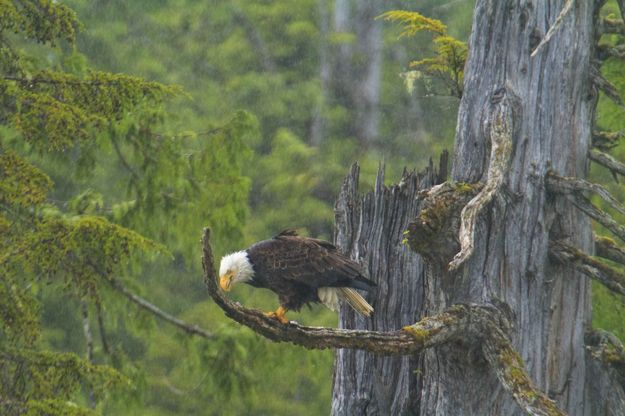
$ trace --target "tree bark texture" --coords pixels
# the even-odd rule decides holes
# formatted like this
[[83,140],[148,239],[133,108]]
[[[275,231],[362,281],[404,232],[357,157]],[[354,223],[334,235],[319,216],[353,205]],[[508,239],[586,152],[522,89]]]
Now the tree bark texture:
[[[589,278],[571,266],[549,259],[549,242],[558,240],[585,253],[593,254],[593,240],[590,219],[565,198],[547,193],[545,179],[550,171],[562,177],[586,178],[593,116],[597,97],[591,81],[595,34],[595,6],[602,2],[562,0],[477,0],[465,71],[464,94],[459,109],[452,175],[454,181],[487,184],[493,156],[491,139],[500,126],[502,104],[511,118],[511,152],[501,184],[478,215],[473,231],[472,253],[450,272],[447,264],[429,262],[428,273],[420,258],[399,245],[403,231],[419,209],[419,202],[399,187],[385,188],[379,182],[374,192],[362,198],[357,193],[357,172],[351,171],[336,205],[337,245],[361,263],[378,284],[378,295],[369,298],[377,312],[372,320],[365,320],[342,308],[339,324],[351,328],[392,330],[428,315],[438,314],[455,303],[488,304],[507,304],[513,315],[512,342],[521,357],[534,384],[556,402],[558,407],[570,415],[598,415],[625,414],[622,390],[612,371],[607,371],[586,348],[584,337],[592,322]],[[364,352],[340,350],[336,352],[332,411],[334,415],[519,415],[525,413],[503,387],[480,353],[449,343],[413,357],[376,357]],[[425,188],[435,183],[420,179],[418,187]]]
[[[370,278],[378,284],[377,293],[381,296],[367,295],[376,311],[371,319],[361,317],[345,306],[340,311],[339,327],[384,331],[393,331],[413,323],[425,315],[424,305],[426,268],[422,260],[402,244],[403,232],[419,210],[418,191],[444,181],[448,161],[444,153],[437,171],[432,165],[421,174],[405,173],[399,184],[388,187],[384,186],[384,169],[380,168],[374,191],[363,196],[358,193],[358,166],[354,166],[345,181],[335,207],[336,225],[336,243],[339,248],[362,265]],[[391,415],[411,414],[418,406],[420,384],[414,373],[418,368],[419,356],[381,356],[363,351],[340,349],[335,353],[334,383],[332,409],[334,415]]]
[[[485,181],[490,161],[490,139],[487,127],[494,122],[490,105],[494,95],[503,88],[515,101],[512,157],[503,195],[494,201],[477,222],[474,254],[453,277],[452,287],[440,287],[445,296],[436,293],[425,301],[433,312],[457,302],[485,303],[497,298],[508,304],[517,317],[512,341],[526,363],[532,380],[567,413],[573,415],[599,414],[593,404],[603,399],[590,392],[592,367],[584,346],[584,334],[591,324],[590,289],[587,277],[569,267],[550,262],[548,255],[549,240],[561,239],[587,253],[592,253],[593,246],[591,225],[586,216],[562,198],[548,198],[544,181],[549,169],[562,176],[586,177],[595,99],[590,83],[591,61],[594,45],[594,1],[576,1],[566,13],[567,0],[528,1],[483,0],[477,1],[465,75],[464,94],[459,111],[453,172],[453,180],[469,182]],[[428,414],[523,414],[510,397],[477,362],[458,367],[446,350],[425,352],[422,408]],[[531,58],[532,52],[557,21],[549,41]]]

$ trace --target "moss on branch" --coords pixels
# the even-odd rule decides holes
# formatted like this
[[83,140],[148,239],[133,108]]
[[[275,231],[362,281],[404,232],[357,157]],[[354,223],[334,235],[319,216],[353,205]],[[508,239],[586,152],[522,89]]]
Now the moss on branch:
[[268,317],[260,311],[245,308],[225,297],[217,285],[212,249],[210,245],[210,230],[206,228],[202,237],[204,278],[210,296],[224,311],[227,316],[275,342],[289,342],[311,349],[338,348],[348,348],[365,350],[379,354],[413,354],[421,352],[425,349],[453,343],[468,349],[479,347],[504,388],[511,393],[518,405],[530,415],[564,415],[544,393],[537,389],[527,374],[523,360],[513,348],[507,335],[510,329],[510,321],[511,313],[505,304],[497,306],[491,305],[456,304],[439,314],[421,319],[420,321],[401,330],[387,332],[307,327],[291,322],[283,324],[276,320]]
[[625,348],[619,339],[614,335],[609,332],[603,330],[595,329],[587,333],[585,339],[586,347],[589,351],[592,357],[602,363],[604,367],[611,368],[617,374],[621,384],[625,386]]
[[549,254],[552,259],[564,265],[569,265],[578,271],[599,282],[614,292],[625,295],[625,275],[616,269],[604,263],[561,241],[550,241],[549,246]]
[[562,195],[580,210],[599,223],[622,240],[625,241],[625,228],[616,221],[608,214],[594,205],[583,193],[586,191],[594,192],[603,199],[613,208],[620,212],[625,210],[621,203],[615,198],[604,188],[596,184],[591,183],[578,178],[562,177],[557,175],[553,172],[548,172],[546,179],[546,185],[548,190],[553,193]]
[[411,249],[430,261],[446,265],[460,249],[458,238],[460,227],[460,214],[463,208],[479,191],[484,186],[480,183],[476,184],[446,182],[419,193],[419,197],[424,201],[418,217],[410,223],[405,233],[405,242]]
[[606,153],[600,151],[596,149],[591,149],[588,154],[590,160],[603,166],[609,170],[618,182],[618,175],[625,176],[625,165],[614,158],[610,155]]
[[602,236],[595,236],[595,251],[597,256],[601,257],[620,264],[625,265],[625,249],[621,247],[613,240],[609,238]]

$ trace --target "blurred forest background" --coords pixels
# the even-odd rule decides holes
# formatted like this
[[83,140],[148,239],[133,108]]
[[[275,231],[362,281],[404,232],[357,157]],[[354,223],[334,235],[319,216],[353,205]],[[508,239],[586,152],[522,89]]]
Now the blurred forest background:
[[[435,55],[430,33],[400,38],[400,26],[375,18],[390,9],[414,10],[445,22],[450,35],[465,42],[469,37],[473,0],[373,1],[328,0],[224,1],[154,0],[0,1],[0,90],[2,98],[0,144],[0,413],[58,414],[215,415],[318,415],[330,413],[333,351],[307,351],[295,346],[270,343],[227,319],[207,298],[201,275],[199,239],[203,226],[211,226],[217,256],[296,226],[303,234],[333,239],[333,202],[351,163],[360,162],[362,191],[370,189],[381,162],[393,182],[405,167],[421,169],[444,148],[452,149],[459,98],[451,85],[411,69],[410,62]],[[625,337],[621,300],[595,286],[595,324]],[[601,98],[597,123],[606,130],[625,130],[624,110]],[[247,305],[273,310],[278,299],[269,292],[240,287],[230,295]],[[205,337],[190,335],[139,306],[143,299],[185,322],[205,329]],[[337,316],[319,306],[290,317],[310,325],[336,326]],[[625,72],[621,61],[604,64],[605,75],[625,94]],[[625,195],[608,173],[594,168],[591,172],[623,200]],[[622,145],[613,154],[625,158]],[[617,40],[604,36],[606,45]]]

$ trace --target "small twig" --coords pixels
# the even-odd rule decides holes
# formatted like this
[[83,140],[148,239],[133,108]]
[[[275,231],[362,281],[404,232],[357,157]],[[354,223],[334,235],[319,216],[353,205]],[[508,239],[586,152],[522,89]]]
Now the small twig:
[[119,159],[122,164],[126,169],[134,178],[139,179],[140,177],[139,175],[133,168],[126,160],[119,146],[115,137],[115,133],[109,135],[111,142],[116,153]]
[[578,249],[567,244],[561,241],[550,241],[549,246],[549,254],[551,258],[564,265],[569,265],[576,270],[601,283],[614,292],[625,295],[625,275],[617,270],[589,256]]
[[119,84],[119,80],[112,80],[104,82],[100,81],[74,79],[74,80],[67,79],[61,80],[52,79],[48,78],[36,77],[29,78],[25,77],[5,76],[1,78],[8,81],[18,82],[22,84],[27,84],[31,85],[38,84],[62,85],[85,86],[87,85],[92,86],[109,86]]
[[459,234],[461,249],[449,264],[449,271],[457,270],[473,253],[474,249],[475,229],[478,215],[492,200],[504,183],[505,177],[512,153],[512,140],[514,125],[514,110],[512,104],[507,96],[508,92],[502,89],[496,92],[493,98],[494,107],[492,111],[489,130],[491,145],[490,163],[488,169],[486,183],[482,189],[463,209],[461,213],[461,226]]
[[531,57],[534,58],[537,54],[551,39],[561,25],[564,18],[569,12],[572,8],[574,1],[572,0],[567,0],[555,21],[541,41],[531,53]]
[[108,280],[114,288],[126,296],[127,298],[140,307],[148,311],[159,318],[179,328],[192,335],[197,335],[207,339],[214,339],[215,336],[211,333],[193,324],[189,324],[171,315],[144,299],[128,290],[119,280],[109,277]]
[[617,178],[616,174],[621,174],[619,175],[625,176],[625,165],[614,158],[608,154],[595,149],[590,149],[589,154],[589,158],[593,161],[603,166],[611,171],[613,175]]
[[190,139],[202,136],[211,136],[225,129],[226,126],[220,126],[214,128],[197,132],[184,133],[178,134],[173,134],[173,135],[162,133],[151,133],[151,136],[156,139],[162,139],[177,140]]
[[[82,317],[83,331],[85,336],[86,346],[86,358],[88,362],[92,364],[94,363],[93,356],[93,336],[89,320],[88,305],[84,300],[80,300]],[[94,392],[92,387],[88,387],[89,405],[91,408],[95,408],[97,404]]]
[[595,236],[595,247],[596,255],[619,264],[625,265],[625,249],[619,246],[611,239],[605,237],[599,236]]

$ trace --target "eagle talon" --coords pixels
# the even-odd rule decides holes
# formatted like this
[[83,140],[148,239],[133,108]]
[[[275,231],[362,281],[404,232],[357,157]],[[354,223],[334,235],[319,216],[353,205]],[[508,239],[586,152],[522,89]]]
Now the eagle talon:
[[287,319],[285,315],[287,311],[287,310],[281,306],[274,312],[268,312],[264,315],[270,318],[276,319],[283,324],[287,324],[290,322],[288,318]]

